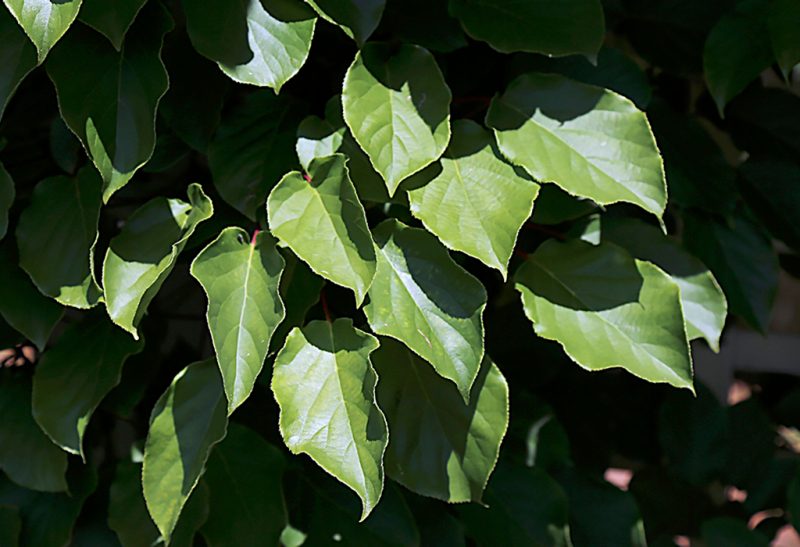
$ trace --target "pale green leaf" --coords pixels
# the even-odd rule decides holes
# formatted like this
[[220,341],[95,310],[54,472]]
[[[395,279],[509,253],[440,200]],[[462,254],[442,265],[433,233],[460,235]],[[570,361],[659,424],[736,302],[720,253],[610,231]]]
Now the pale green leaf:
[[121,50],[125,34],[144,5],[147,0],[116,0],[112,2],[105,0],[83,0],[83,5],[80,12],[79,19],[84,23],[94,28],[108,38],[117,50]]
[[148,306],[175,265],[175,261],[198,224],[211,217],[213,213],[212,203],[198,184],[191,184],[188,189],[189,203],[176,199],[154,198],[136,211],[126,222],[121,232],[111,240],[103,265],[103,281],[106,305],[109,315],[114,322],[137,338],[137,326]]
[[102,316],[99,321],[73,326],[64,332],[53,346],[43,353],[36,367],[33,382],[32,404],[33,416],[44,432],[61,448],[70,453],[79,454],[85,459],[82,442],[85,430],[96,408],[111,389],[120,382],[123,364],[129,356],[142,350],[143,344],[133,340]]
[[234,546],[277,545],[282,532],[287,524],[287,513],[283,497],[281,480],[284,464],[283,456],[278,450],[253,431],[243,426],[232,423],[224,440],[211,451],[204,479],[210,494],[210,506],[209,517],[200,531],[209,547]]
[[386,420],[375,400],[376,375],[372,367],[369,355],[380,346],[373,336],[354,328],[351,319],[338,319],[333,323],[314,321],[302,329],[293,329],[275,360],[272,389],[280,408],[280,430],[287,447],[294,453],[306,453],[325,470],[356,492],[362,500],[362,520],[367,517],[380,500],[384,481],[383,458],[388,436]]
[[452,260],[444,246],[424,230],[408,227],[395,220],[389,220],[376,227],[374,234],[378,249],[378,265],[375,278],[369,292],[369,302],[364,309],[371,327],[376,333],[398,339],[431,364],[439,375],[454,382],[465,401],[469,398],[471,386],[478,374],[484,353],[482,314],[487,302],[487,294],[481,283]]
[[500,150],[511,162],[524,168],[539,182],[554,182],[572,195],[589,198],[603,205],[622,201],[635,204],[661,218],[666,204],[667,194],[663,164],[645,115],[629,100],[611,91],[573,81],[560,76],[532,73],[521,76],[512,82],[503,95],[493,100],[487,115],[487,124],[494,129]]
[[108,508],[108,525],[117,535],[122,545],[126,547],[152,547],[161,535],[148,514],[142,490],[141,473],[141,465],[131,462],[121,461],[117,464],[113,481],[110,486]]
[[681,304],[679,287],[668,275],[651,263],[634,259],[621,248],[611,243],[603,243],[597,246],[575,240],[564,243],[548,240],[530,256],[515,275],[515,287],[520,292],[525,312],[538,336],[559,342],[570,357],[586,370],[601,370],[619,366],[638,377],[653,382],[664,382],[677,387],[693,390],[691,360]]
[[[16,236],[20,258],[20,266],[25,270],[42,293],[53,298],[61,304],[78,308],[91,308],[100,300],[102,292],[94,277],[94,250],[99,235],[98,226],[102,201],[102,181],[94,169],[89,166],[83,168],[75,178],[61,176],[45,179],[35,187],[30,204],[20,217],[16,230]],[[43,252],[43,242],[47,243],[47,252]]]
[[168,542],[186,502],[198,482],[212,447],[224,438],[227,426],[226,406],[222,380],[214,360],[208,360],[191,364],[177,375],[170,386],[159,399],[152,412],[144,453],[142,476],[143,491],[149,513],[162,535]]
[[690,254],[676,241],[663,234],[658,228],[637,220],[608,217],[602,219],[601,234],[602,239],[615,243],[626,249],[634,258],[651,262],[665,271],[680,288],[680,295],[689,341],[703,337],[714,351],[719,351],[719,339],[724,326],[727,313],[727,301],[715,278],[705,265]]
[[2,119],[3,113],[8,102],[25,76],[36,66],[37,62],[36,50],[9,12],[0,8],[0,119]]
[[15,187],[14,182],[0,162],[0,239],[4,238],[7,231],[8,225],[8,212],[14,201],[15,197]]
[[385,180],[389,194],[393,195],[402,180],[426,167],[442,155],[450,139],[449,109],[451,93],[433,56],[423,47],[405,44],[398,48],[385,44],[374,43],[363,46],[345,75],[342,98],[344,118],[355,139],[368,156],[372,164]]
[[355,40],[359,46],[363,45],[379,24],[387,0],[306,0],[322,18],[341,27],[346,34]]
[[348,173],[345,156],[337,154],[332,156],[312,160],[309,166],[309,181],[300,173],[295,171],[285,175],[271,193],[267,202],[268,219],[271,232],[319,275],[354,291],[357,306],[361,305],[375,275],[376,261],[374,246],[364,211]]
[[194,46],[201,54],[218,63],[223,72],[236,82],[274,88],[276,92],[299,71],[308,57],[317,19],[312,9],[300,0],[239,0],[232,2],[225,0],[183,0],[183,6],[187,21],[187,30]]
[[523,2],[516,0],[450,0],[450,13],[460,19],[466,32],[476,39],[488,42],[491,46],[501,52],[510,53],[518,51],[541,53],[551,56],[563,56],[573,54],[583,54],[594,60],[603,42],[605,31],[602,3],[598,0],[561,0],[554,2],[547,0],[527,0]]
[[508,262],[512,254],[520,228],[532,213],[533,203],[540,186],[503,160],[496,149],[491,135],[477,124],[468,120],[459,120],[453,124],[453,135],[449,148],[441,162],[442,170],[425,185],[408,193],[412,214],[417,218],[448,247],[465,253],[500,271],[505,279]]
[[800,26],[800,4],[795,0],[773,0],[769,7],[767,23],[773,51],[778,64],[786,76],[796,64],[800,63],[800,34],[798,30]]
[[[129,31],[129,38],[119,52],[99,34],[85,27],[74,29],[53,52],[47,66],[47,71],[56,88],[61,115],[71,130],[77,135],[104,180],[103,199],[107,203],[112,194],[124,186],[151,157],[155,148],[155,117],[158,104],[168,87],[168,76],[160,57],[164,34],[172,28],[172,21],[165,8],[154,1],[144,11],[142,15]],[[87,82],[91,82],[90,93],[87,87]]]
[[222,376],[230,414],[249,397],[266,358],[273,333],[285,317],[285,308],[277,290],[286,263],[276,249],[274,239],[267,233],[258,233],[252,240],[242,228],[227,228],[198,255],[191,266],[191,274],[200,282],[208,298],[207,319]]
[[451,502],[480,501],[484,489],[497,460],[501,443],[508,425],[508,386],[499,369],[486,356],[472,387],[468,405],[463,401],[459,392],[452,383],[437,375],[432,368],[395,341],[384,340],[380,351],[374,354],[379,377],[378,402],[385,410],[390,432],[390,440],[385,459],[387,474],[414,492]]
[[35,46],[38,53],[38,62],[42,63],[50,50],[61,38],[69,28],[77,16],[81,6],[81,0],[3,0],[6,6]]
[[31,412],[31,384],[30,377],[26,375],[15,375],[5,372],[0,375],[0,448],[0,469],[15,483],[28,489],[46,492],[59,492],[68,490],[65,475],[67,468],[67,455],[54,444],[50,440],[35,422]]

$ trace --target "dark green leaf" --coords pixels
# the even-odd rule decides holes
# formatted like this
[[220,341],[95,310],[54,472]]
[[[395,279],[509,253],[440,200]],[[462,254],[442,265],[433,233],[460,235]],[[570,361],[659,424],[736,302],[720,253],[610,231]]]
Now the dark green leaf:
[[15,186],[13,180],[0,162],[0,240],[5,236],[8,226],[8,211],[13,203],[15,196]]
[[113,481],[110,486],[108,516],[108,525],[117,535],[122,545],[126,547],[151,547],[160,536],[159,532],[148,513],[142,490],[141,475],[141,465],[131,462],[121,461],[117,465]]
[[19,512],[17,508],[13,506],[8,506],[2,505],[0,508],[0,545],[4,545],[10,547],[17,547],[21,531],[22,524]]
[[800,34],[796,31],[800,25],[800,4],[794,0],[774,0],[770,5],[768,15],[768,29],[773,51],[779,65],[785,74],[789,73],[794,66],[800,62]]
[[359,46],[363,45],[379,24],[387,0],[306,0],[320,16],[332,23],[341,27],[347,35],[354,39]]
[[20,83],[25,77],[37,64],[36,50],[12,16],[7,10],[0,9],[0,119],[2,119],[5,107]]
[[749,529],[745,522],[729,517],[720,517],[704,522],[701,529],[703,538],[708,547],[766,547],[771,544],[768,539],[757,531]]
[[121,50],[125,35],[139,12],[147,0],[117,0],[110,2],[103,0],[83,0],[83,5],[81,9],[79,19],[107,37],[118,51]]
[[759,217],[761,221],[770,231],[772,235],[800,251],[800,226],[797,221],[800,215],[800,167],[796,163],[780,160],[773,161],[761,160],[751,160],[740,166],[742,188],[749,205]]

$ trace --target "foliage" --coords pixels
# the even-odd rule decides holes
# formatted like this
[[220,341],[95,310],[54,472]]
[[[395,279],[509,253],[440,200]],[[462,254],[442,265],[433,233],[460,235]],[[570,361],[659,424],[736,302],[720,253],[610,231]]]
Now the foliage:
[[[371,545],[671,545],[673,536],[701,537],[708,545],[765,544],[783,524],[800,522],[799,387],[796,381],[727,408],[694,377],[692,351],[705,346],[717,352],[727,325],[740,324],[766,334],[781,269],[798,276],[800,189],[799,3],[793,0],[561,0],[427,0],[4,0],[0,14],[0,366],[0,544],[5,545]],[[605,469],[631,469],[634,479],[620,488],[603,479]],[[760,512],[769,516],[752,529],[747,519]]]

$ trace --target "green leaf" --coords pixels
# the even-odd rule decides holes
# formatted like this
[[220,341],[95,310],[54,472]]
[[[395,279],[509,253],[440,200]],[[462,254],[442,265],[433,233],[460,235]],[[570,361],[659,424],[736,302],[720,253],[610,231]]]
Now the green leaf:
[[200,529],[208,519],[209,513],[209,496],[208,489],[205,482],[201,481],[197,485],[186,502],[179,519],[172,534],[169,539],[169,545],[172,547],[193,547],[197,544],[195,539]]
[[6,105],[23,79],[37,64],[36,50],[14,19],[6,10],[0,9],[0,120],[2,118]]
[[188,189],[189,202],[161,197],[152,199],[131,215],[118,235],[111,240],[103,265],[103,281],[106,305],[109,315],[114,322],[137,338],[137,326],[148,306],[174,267],[177,257],[198,225],[213,215],[213,205],[198,184],[191,184]]
[[386,474],[416,493],[451,502],[481,501],[483,491],[497,460],[501,443],[508,425],[508,386],[499,369],[486,356],[473,385],[467,405],[453,384],[441,377],[425,363],[395,341],[383,340],[381,350],[375,355],[376,366],[380,380],[378,384],[378,402],[385,411],[390,430],[390,440],[385,459]]
[[531,219],[535,224],[552,225],[557,224],[587,216],[596,211],[598,207],[591,200],[574,198],[556,185],[542,185],[536,199],[536,205]]
[[[404,42],[416,44],[436,52],[452,52],[467,45],[467,39],[458,20],[450,15],[448,11],[448,0],[388,0],[381,25],[390,30],[392,34]],[[424,17],[419,16],[424,12]]]
[[796,249],[800,249],[800,226],[796,223],[800,215],[800,195],[797,191],[800,180],[800,166],[793,162],[782,160],[751,159],[740,167],[740,185],[749,205],[758,216],[763,225],[776,237]]
[[738,315],[752,327],[764,333],[768,330],[772,306],[777,288],[779,268],[776,254],[769,239],[761,227],[743,215],[737,215],[726,225],[711,218],[688,213],[684,217],[685,246],[709,267],[719,282],[728,300],[730,311]]
[[496,149],[492,136],[476,123],[468,120],[459,120],[453,124],[453,136],[447,152],[441,161],[442,171],[423,186],[408,193],[412,214],[416,217],[449,248],[463,252],[500,271],[505,279],[508,264],[514,248],[519,230],[532,213],[533,203],[540,186],[503,160]]
[[574,361],[587,370],[600,370],[620,366],[638,377],[653,382],[664,382],[677,387],[692,390],[692,367],[678,285],[659,268],[648,262],[634,259],[621,248],[607,242],[596,246],[574,239],[563,244],[549,239],[530,256],[515,275],[515,288],[520,292],[526,316],[530,319],[537,334],[546,339],[558,341]]
[[0,422],[0,469],[15,483],[28,489],[46,492],[59,492],[68,490],[65,475],[67,468],[67,455],[52,443],[35,422],[31,412],[31,380],[26,374],[14,375],[4,372],[0,377],[0,414],[3,418]]
[[117,51],[121,51],[125,35],[135,18],[146,2],[146,0],[117,0],[112,3],[104,0],[83,0],[83,6],[80,12],[79,19],[108,38],[114,46]]
[[800,5],[794,0],[774,0],[769,4],[767,24],[773,52],[778,64],[786,76],[796,64],[800,63],[800,36],[796,30],[800,24]]
[[208,299],[207,318],[227,398],[229,415],[249,397],[266,358],[273,333],[285,316],[285,309],[278,292],[278,288],[285,263],[275,246],[275,240],[267,233],[257,233],[252,240],[242,228],[227,228],[198,255],[191,266],[191,273],[202,285]]
[[364,211],[348,173],[345,156],[337,154],[326,158],[313,159],[309,165],[309,179],[299,172],[294,171],[285,175],[271,193],[267,202],[268,219],[271,232],[319,275],[354,291],[357,306],[361,305],[375,275],[376,265],[375,251]]
[[14,182],[0,162],[0,241],[5,236],[8,226],[8,212],[14,202],[15,196],[15,187]]
[[387,0],[306,0],[322,18],[341,27],[348,36],[354,39],[359,46],[363,45],[379,24]]
[[361,521],[367,517],[380,500],[384,481],[383,458],[388,436],[386,420],[375,400],[375,386],[377,378],[368,356],[380,346],[373,336],[354,328],[351,319],[338,319],[332,323],[315,320],[302,329],[293,329],[275,360],[272,384],[272,389],[280,408],[280,431],[287,446],[294,454],[306,453],[324,469],[358,494],[362,501]]
[[6,246],[0,249],[0,302],[0,316],[14,329],[30,340],[40,351],[44,348],[54,327],[60,320],[63,314],[63,308],[39,292],[26,274],[16,266],[17,260],[8,250]]
[[373,43],[363,46],[345,75],[342,98],[344,118],[355,139],[368,156],[372,164],[385,180],[390,196],[394,194],[401,181],[432,163],[442,155],[450,139],[449,109],[451,93],[433,56],[422,47],[406,44],[396,48],[386,44]]
[[95,306],[103,294],[95,279],[94,252],[99,234],[98,227],[102,202],[102,180],[92,167],[84,167],[74,179],[62,176],[45,179],[35,187],[30,204],[22,213],[16,229],[16,236],[20,258],[20,265],[29,275],[40,291],[63,305],[86,309]]
[[6,506],[0,506],[0,544],[10,547],[16,547],[18,544],[22,526],[20,515],[18,509],[13,506]]
[[225,201],[252,220],[256,220],[257,214],[261,212],[268,193],[284,174],[297,166],[293,151],[296,127],[301,113],[298,105],[267,90],[250,94],[242,105],[223,121],[208,151],[208,161],[215,187]]
[[375,278],[369,292],[369,302],[364,309],[370,325],[376,333],[398,339],[431,364],[438,374],[454,383],[466,402],[484,356],[484,335],[482,315],[487,301],[486,291],[479,281],[453,261],[445,248],[434,237],[423,230],[408,227],[395,220],[388,220],[377,227],[374,232],[378,250],[378,265]]
[[108,525],[116,534],[121,544],[127,547],[152,547],[161,535],[149,516],[142,491],[141,472],[141,465],[131,462],[121,461],[117,463],[113,481],[110,486],[108,508]]
[[[75,28],[53,52],[46,69],[56,88],[61,115],[71,130],[77,135],[104,180],[103,199],[107,203],[112,194],[124,186],[151,157],[155,147],[155,117],[158,104],[168,87],[168,76],[160,58],[160,53],[164,34],[172,28],[171,18],[163,6],[154,2],[149,5],[137,22],[130,29],[129,38],[119,52],[97,33],[85,27]],[[87,94],[86,82],[92,82],[92,92]]]
[[552,56],[562,56],[581,53],[594,60],[602,44],[605,31],[602,4],[597,0],[564,0],[554,3],[544,0],[531,0],[521,3],[514,0],[494,0],[490,2],[478,0],[450,0],[450,13],[459,18],[466,32],[475,39],[488,42],[496,50],[506,53],[521,51],[546,54]]
[[87,324],[81,323],[66,330],[53,347],[44,352],[35,370],[33,381],[32,408],[35,420],[46,434],[60,447],[68,452],[81,455],[84,460],[83,437],[87,426],[96,408],[111,389],[120,382],[123,363],[129,356],[142,350],[143,344],[133,340],[104,318]]
[[727,312],[727,302],[723,293],[716,280],[707,267],[689,253],[676,241],[666,236],[657,228],[638,220],[608,217],[602,219],[602,239],[616,244],[624,248],[636,259],[652,262],[670,276],[680,289],[680,297],[689,341],[703,337],[714,351],[719,351],[719,339],[724,326]]
[[207,360],[189,365],[179,373],[155,405],[150,420],[150,426],[145,447],[142,474],[143,491],[149,513],[168,544],[184,505],[197,484],[212,447],[225,437],[227,422],[225,398],[221,377],[214,360]]
[[210,492],[210,507],[209,518],[200,530],[209,547],[232,545],[277,545],[282,532],[287,523],[287,514],[282,492],[281,478],[283,473],[284,461],[280,452],[251,429],[232,423],[225,438],[211,453],[204,478]]
[[286,309],[286,316],[275,331],[270,344],[270,353],[273,353],[282,347],[289,332],[295,327],[302,327],[305,322],[306,313],[319,301],[321,291],[325,283],[323,279],[315,274],[307,265],[291,253],[286,252],[286,266],[280,281],[279,292]]
[[69,28],[77,16],[81,6],[81,0],[63,0],[59,1],[47,0],[3,0],[6,6],[35,46],[38,53],[38,64],[42,63],[50,50],[61,38]]
[[512,82],[502,96],[493,99],[486,118],[487,124],[494,129],[500,150],[511,162],[524,168],[538,181],[555,183],[571,194],[589,198],[604,205],[622,201],[635,204],[661,218],[667,198],[663,164],[645,115],[629,100],[608,90],[580,83],[559,76],[533,73],[521,76]]
[[317,19],[313,11],[300,0],[241,0],[234,2],[223,0],[183,0],[183,6],[186,17],[188,33],[197,51],[217,63],[225,74],[237,82],[273,88],[276,92],[299,71],[308,57]]

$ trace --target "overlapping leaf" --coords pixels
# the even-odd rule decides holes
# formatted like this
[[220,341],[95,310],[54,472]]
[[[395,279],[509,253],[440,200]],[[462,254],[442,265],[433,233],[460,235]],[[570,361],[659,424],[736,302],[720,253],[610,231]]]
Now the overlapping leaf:
[[629,100],[608,90],[572,81],[561,76],[531,73],[519,77],[510,84],[505,93],[493,100],[486,118],[487,124],[494,129],[500,150],[513,163],[522,167],[538,181],[555,183],[571,194],[592,199],[601,205],[623,201],[635,204],[660,217],[666,205],[666,185],[662,161],[645,115]]
[[108,516],[108,525],[117,535],[122,545],[134,547],[148,547],[159,539],[160,533],[149,516],[143,495],[141,479],[141,464],[123,461],[117,464],[113,481],[110,486],[109,493]]
[[431,364],[438,374],[455,383],[464,400],[468,399],[473,382],[477,376],[484,354],[482,314],[488,298],[482,284],[454,262],[445,248],[431,235],[420,229],[410,228],[395,220],[388,220],[375,229],[374,235],[377,246],[378,265],[374,281],[369,293],[369,302],[364,309],[371,327],[377,333],[398,339]]
[[120,234],[111,240],[103,265],[103,282],[107,310],[112,321],[138,338],[137,326],[148,306],[175,265],[176,259],[199,223],[209,218],[214,210],[212,204],[199,185],[191,184],[188,190],[189,203],[177,199],[155,198],[136,211],[127,221]]
[[449,108],[451,93],[433,56],[425,48],[406,44],[397,48],[384,44],[374,43],[363,46],[345,75],[342,97],[344,118],[355,139],[368,156],[372,164],[385,180],[389,194],[393,195],[402,180],[419,171],[440,157],[450,140]]
[[295,171],[286,175],[272,191],[267,202],[268,219],[271,232],[320,275],[354,291],[357,305],[361,304],[375,276],[376,264],[375,250],[364,211],[348,173],[345,156],[337,154],[332,156],[312,160],[309,165],[308,181],[301,173]]
[[453,123],[453,137],[447,152],[441,161],[442,171],[424,185],[408,192],[412,213],[449,248],[461,251],[478,259],[506,275],[508,262],[514,249],[518,233],[523,223],[530,217],[539,186],[502,159],[494,146],[491,135],[473,122],[465,120]]
[[191,273],[202,285],[208,298],[207,319],[222,376],[230,414],[249,397],[268,352],[272,335],[285,316],[285,310],[278,289],[285,262],[276,249],[274,239],[266,233],[258,233],[251,241],[246,232],[239,228],[227,228],[197,256],[191,267]]
[[563,243],[550,240],[538,248],[515,274],[515,287],[521,294],[525,313],[539,336],[559,342],[569,356],[584,368],[595,371],[620,366],[635,375],[652,382],[665,382],[676,387],[692,389],[692,367],[680,298],[680,288],[670,277],[651,263],[634,259],[615,244],[603,243],[597,246],[574,240]]
[[117,0],[113,3],[102,0],[82,0],[83,4],[79,17],[81,21],[89,25],[107,37],[118,51],[121,50],[125,34],[144,5],[147,0]]
[[387,0],[305,0],[320,16],[332,23],[340,26],[345,33],[356,41],[359,46],[363,45],[377,27],[384,9]]
[[362,520],[368,516],[380,499],[384,483],[383,458],[388,436],[386,419],[374,400],[377,377],[370,361],[370,354],[380,346],[373,336],[354,328],[351,319],[338,319],[334,322],[313,321],[302,329],[294,329],[276,358],[271,388],[280,407],[280,430],[286,444],[293,453],[306,453],[324,469],[356,492],[362,500]]
[[38,53],[38,63],[43,62],[49,51],[61,38],[69,28],[77,16],[81,6],[81,0],[63,0],[59,1],[47,0],[3,0],[6,6],[35,46]]
[[389,426],[390,440],[385,459],[387,474],[414,492],[451,502],[480,501],[484,489],[497,460],[501,443],[508,425],[508,387],[500,369],[485,357],[466,404],[453,384],[440,376],[424,362],[394,340],[383,340],[381,350],[374,355],[380,380],[378,384],[378,401],[385,412]]
[[0,118],[1,120],[7,103],[24,77],[37,65],[37,58],[36,51],[10,13],[0,8]]

